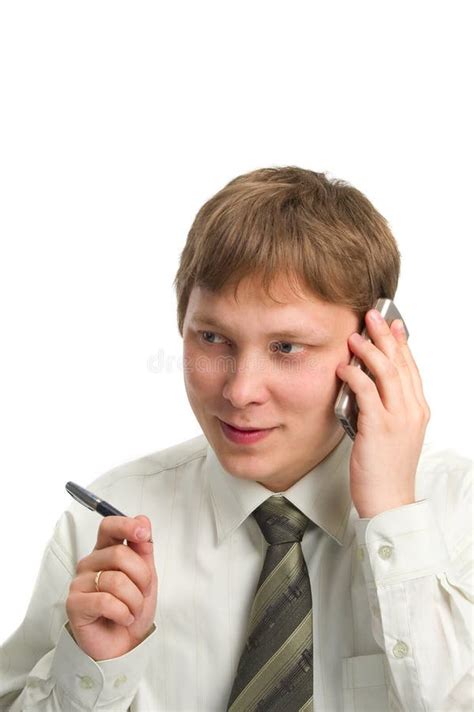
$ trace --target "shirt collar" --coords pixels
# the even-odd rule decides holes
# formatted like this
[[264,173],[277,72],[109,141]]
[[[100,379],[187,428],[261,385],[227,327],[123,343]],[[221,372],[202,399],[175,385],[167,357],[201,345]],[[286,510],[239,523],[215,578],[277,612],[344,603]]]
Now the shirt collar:
[[[322,529],[340,545],[342,546],[352,504],[350,494],[349,465],[352,441],[345,433],[340,442],[321,462],[283,493],[285,497],[303,512],[311,521]],[[253,480],[246,480],[230,474],[223,468],[210,444],[208,442],[205,464],[205,468],[210,487],[211,499],[216,521],[218,542],[220,543],[234,532],[258,506],[275,493]]]

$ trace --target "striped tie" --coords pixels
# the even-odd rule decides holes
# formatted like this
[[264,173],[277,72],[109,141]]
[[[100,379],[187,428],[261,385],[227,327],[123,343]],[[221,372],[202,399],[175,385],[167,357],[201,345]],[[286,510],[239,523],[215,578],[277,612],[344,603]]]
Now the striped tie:
[[226,712],[313,712],[313,662],[312,601],[309,577],[301,546],[301,541],[309,519],[284,497],[272,496],[252,513],[268,543],[267,551],[252,608],[246,636],[246,644],[241,656]]

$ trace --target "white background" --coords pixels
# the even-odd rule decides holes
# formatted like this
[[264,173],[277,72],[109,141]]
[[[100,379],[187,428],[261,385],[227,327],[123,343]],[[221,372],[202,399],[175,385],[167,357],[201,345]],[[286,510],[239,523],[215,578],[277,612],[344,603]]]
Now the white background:
[[176,302],[172,283],[191,222],[203,203],[235,176],[260,167],[293,164],[346,179],[362,190],[391,224],[402,254],[402,272],[396,301],[409,326],[411,348],[419,366],[432,415],[426,441],[470,455],[471,440],[470,394],[472,351],[470,295],[472,223],[472,117],[467,106],[472,96],[470,2],[282,2],[277,0],[173,2],[22,2],[17,0],[0,4],[0,135],[1,473],[2,477],[0,534],[2,575],[0,641],[22,622],[42,555],[58,517],[71,501],[63,486],[69,479],[84,485],[112,467],[201,433],[186,398],[181,369],[181,342],[176,323]]

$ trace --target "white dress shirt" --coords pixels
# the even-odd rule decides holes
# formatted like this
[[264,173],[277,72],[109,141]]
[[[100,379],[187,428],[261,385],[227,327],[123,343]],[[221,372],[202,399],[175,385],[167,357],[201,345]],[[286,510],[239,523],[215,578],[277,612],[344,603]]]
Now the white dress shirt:
[[[0,710],[39,711],[224,712],[245,640],[246,628],[267,545],[251,512],[274,493],[255,481],[241,479],[226,473],[203,435],[115,468],[85,486],[128,515],[146,514],[152,522],[158,585],[157,615],[152,633],[132,651],[115,659],[95,661],[80,649],[68,630],[65,603],[78,560],[94,550],[100,518],[73,500],[58,521],[45,551],[25,619],[0,649]],[[415,503],[381,513],[370,519],[360,519],[350,499],[349,464],[352,441],[346,435],[332,453],[283,494],[310,519],[301,544],[311,580],[314,630],[314,710],[318,712],[442,712],[472,710],[472,535],[471,462],[451,451],[434,452],[424,447],[417,472]]]

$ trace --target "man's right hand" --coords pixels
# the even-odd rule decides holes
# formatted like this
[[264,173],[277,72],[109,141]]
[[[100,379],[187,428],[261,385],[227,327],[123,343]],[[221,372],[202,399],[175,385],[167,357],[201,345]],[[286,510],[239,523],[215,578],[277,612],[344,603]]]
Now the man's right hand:
[[[157,575],[154,560],[151,525],[150,520],[144,514],[136,517],[110,516],[103,518],[99,527],[96,545],[92,553],[80,560],[76,568],[76,576],[71,583],[66,605],[70,628],[79,647],[94,660],[106,660],[124,655],[143,641],[153,629],[157,600]],[[148,533],[144,540],[139,537],[136,530],[143,526]],[[96,592],[95,577],[98,571],[102,571],[99,581],[100,592]],[[122,543],[126,538],[128,545]]]

